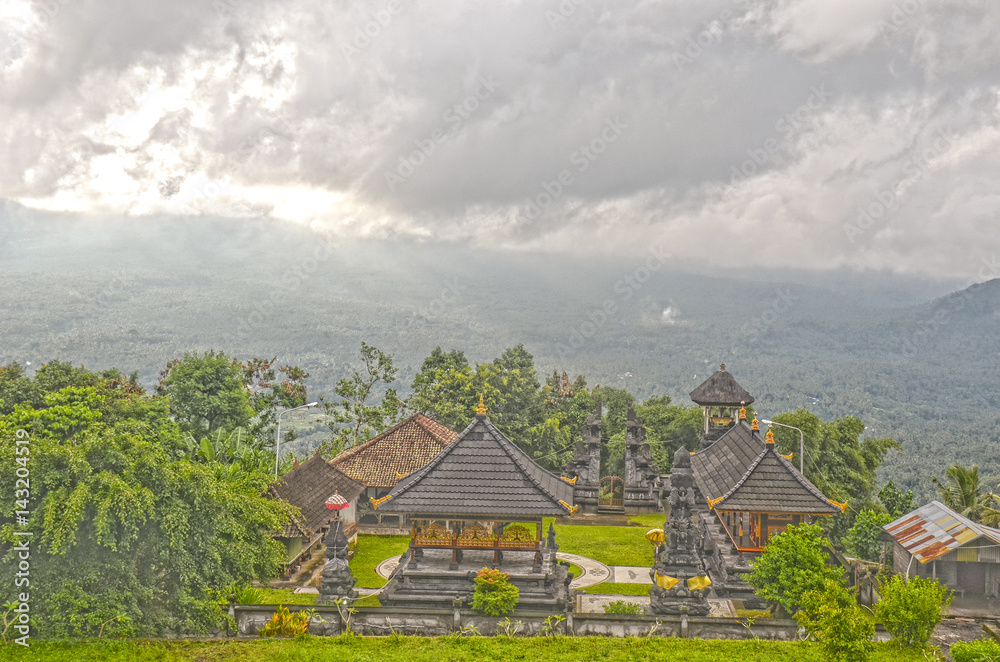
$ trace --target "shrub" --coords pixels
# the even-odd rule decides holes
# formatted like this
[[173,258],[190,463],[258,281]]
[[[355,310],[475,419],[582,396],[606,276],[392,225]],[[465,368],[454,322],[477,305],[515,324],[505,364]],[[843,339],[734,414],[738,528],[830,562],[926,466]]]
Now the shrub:
[[472,609],[489,616],[501,616],[509,613],[517,606],[519,599],[519,589],[509,582],[509,574],[501,571],[484,567],[475,577],[476,588],[472,600]]
[[972,642],[957,642],[951,645],[949,652],[955,662],[1000,662],[1000,644],[991,640],[980,640]]
[[872,561],[878,561],[882,552],[883,544],[878,537],[883,533],[883,525],[887,524],[895,519],[889,514],[870,509],[864,509],[858,514],[852,527],[842,541],[848,554],[855,557]]
[[627,601],[619,599],[608,603],[604,607],[604,613],[609,614],[642,614],[645,610],[643,606],[637,603]]
[[314,610],[300,611],[291,614],[286,606],[280,606],[273,615],[271,621],[258,631],[258,636],[265,637],[294,637],[306,634]]
[[813,637],[822,643],[826,659],[838,662],[867,662],[874,648],[875,624],[857,604],[855,595],[836,581],[827,578],[821,589],[807,591],[801,598],[800,610],[795,614],[795,618]]
[[927,645],[936,626],[941,620],[942,612],[952,601],[951,592],[937,581],[918,577],[910,578],[908,582],[903,576],[895,575],[879,582],[880,601],[875,605],[875,616],[883,625],[892,638],[909,647],[922,647]]
[[781,605],[788,613],[793,613],[798,607],[803,594],[811,590],[823,590],[825,579],[843,582],[843,569],[828,565],[822,528],[814,524],[805,524],[797,526],[789,526],[786,531],[772,538],[760,557],[752,562],[752,570],[747,578],[758,596]]

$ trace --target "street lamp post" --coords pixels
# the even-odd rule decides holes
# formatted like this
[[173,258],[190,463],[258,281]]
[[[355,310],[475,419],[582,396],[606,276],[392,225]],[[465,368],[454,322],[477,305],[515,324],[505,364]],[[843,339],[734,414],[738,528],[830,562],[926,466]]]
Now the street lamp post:
[[301,409],[309,408],[317,406],[319,402],[313,402],[290,409],[287,409],[279,413],[277,417],[276,438],[276,445],[275,452],[276,456],[275,465],[275,479],[278,479],[280,440],[281,418],[284,414]]
[[771,426],[775,425],[796,430],[800,433],[800,473],[804,474],[804,440],[803,431],[797,427],[765,419],[761,421],[767,425]]

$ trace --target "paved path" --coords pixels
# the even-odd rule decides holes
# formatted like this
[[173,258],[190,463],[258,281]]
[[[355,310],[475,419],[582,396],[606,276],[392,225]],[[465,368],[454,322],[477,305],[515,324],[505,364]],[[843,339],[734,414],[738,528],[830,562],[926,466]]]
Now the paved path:
[[[589,587],[612,579],[612,570],[607,566],[590,558],[568,553],[557,552],[557,559],[577,565],[582,571],[581,576],[574,578],[569,586],[573,589]],[[388,578],[398,565],[400,556],[393,556],[380,563],[376,569],[376,573],[383,578]],[[646,569],[647,577],[648,584],[648,569]]]
[[612,581],[616,583],[643,584],[651,585],[652,581],[650,577],[650,567],[615,566],[611,566],[613,577]]

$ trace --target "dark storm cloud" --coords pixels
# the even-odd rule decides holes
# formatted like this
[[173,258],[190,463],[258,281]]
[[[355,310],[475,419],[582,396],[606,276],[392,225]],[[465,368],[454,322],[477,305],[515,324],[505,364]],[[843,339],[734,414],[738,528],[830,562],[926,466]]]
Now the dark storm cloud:
[[0,131],[0,194],[30,207],[153,214],[257,216],[300,222],[345,235],[456,238],[535,251],[626,251],[657,244],[704,263],[873,268],[962,275],[1000,247],[1000,235],[982,231],[996,221],[1000,102],[998,8],[989,2],[912,0],[720,0],[702,3],[550,1],[534,3],[250,1],[102,2],[53,1],[5,7],[0,106],[6,120]]

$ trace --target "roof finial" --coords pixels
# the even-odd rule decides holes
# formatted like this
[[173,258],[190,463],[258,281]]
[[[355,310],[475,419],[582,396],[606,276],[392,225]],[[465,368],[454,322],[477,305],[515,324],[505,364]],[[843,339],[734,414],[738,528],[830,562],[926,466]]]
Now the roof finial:
[[483,393],[480,393],[480,398],[479,403],[475,411],[477,416],[485,416],[487,412],[487,409],[484,403]]
[[741,400],[741,407],[739,411],[739,420],[747,420],[747,415],[746,402]]
[[765,443],[771,445],[775,444],[774,443],[774,436],[773,432],[769,427],[769,429],[766,434],[765,439]]
[[752,431],[758,431],[759,433],[759,423],[756,417],[755,417],[752,422],[751,427]]
[[726,365],[723,361],[721,364],[720,362],[720,370],[724,372],[725,370],[726,372]]

